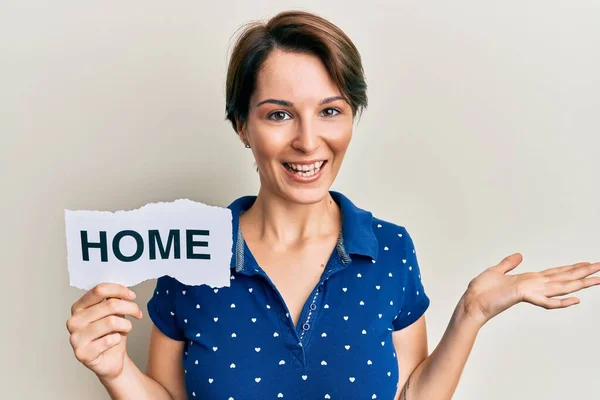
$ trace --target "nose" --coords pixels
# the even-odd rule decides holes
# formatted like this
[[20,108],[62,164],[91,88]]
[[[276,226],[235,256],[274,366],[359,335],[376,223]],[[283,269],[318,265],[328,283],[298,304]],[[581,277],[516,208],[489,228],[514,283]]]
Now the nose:
[[312,154],[319,148],[321,140],[320,135],[318,131],[318,125],[314,122],[307,119],[300,121],[297,125],[297,130],[296,135],[292,144],[294,148],[306,154]]

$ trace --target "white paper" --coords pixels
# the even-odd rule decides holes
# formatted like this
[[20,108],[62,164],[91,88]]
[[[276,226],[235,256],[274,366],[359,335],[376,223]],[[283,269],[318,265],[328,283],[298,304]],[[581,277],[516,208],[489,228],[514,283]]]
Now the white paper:
[[[67,256],[70,285],[87,290],[100,283],[117,283],[130,287],[146,280],[168,275],[187,285],[199,285],[204,284],[214,287],[230,286],[230,266],[232,251],[232,212],[227,208],[212,206],[186,199],[181,199],[167,203],[149,203],[136,210],[111,212],[107,211],[65,210],[65,219],[67,246]],[[179,235],[179,259],[175,251],[177,235]],[[82,231],[87,237],[88,246],[82,238]],[[101,232],[105,232],[105,242],[101,242]],[[102,251],[105,250],[106,261],[102,261]],[[88,254],[88,261],[84,260],[85,248]],[[156,256],[152,260],[152,247]],[[192,249],[188,249],[188,234],[190,245]],[[167,254],[160,250],[170,250]],[[170,248],[168,241],[171,236]],[[205,259],[196,257],[210,257]]]

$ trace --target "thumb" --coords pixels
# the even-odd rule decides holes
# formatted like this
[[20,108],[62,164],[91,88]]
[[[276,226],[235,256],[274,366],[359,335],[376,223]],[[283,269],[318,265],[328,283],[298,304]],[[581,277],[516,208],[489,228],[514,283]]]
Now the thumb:
[[503,259],[500,263],[493,267],[495,269],[504,274],[508,273],[518,266],[522,262],[523,256],[519,253],[515,253],[508,256]]

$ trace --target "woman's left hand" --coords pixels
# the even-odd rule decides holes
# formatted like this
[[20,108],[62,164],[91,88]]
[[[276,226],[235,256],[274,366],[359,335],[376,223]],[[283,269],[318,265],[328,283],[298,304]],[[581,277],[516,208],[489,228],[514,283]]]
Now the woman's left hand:
[[506,275],[522,262],[522,256],[519,252],[505,258],[498,264],[487,269],[471,281],[466,292],[461,300],[464,310],[474,321],[482,326],[492,318],[519,302],[525,302],[548,309],[565,308],[579,303],[579,298],[571,297],[559,299],[553,297],[569,294],[593,286],[600,284],[600,277],[588,277],[600,270],[600,263],[593,263],[585,262],[557,267],[538,272],[530,272],[514,275]]

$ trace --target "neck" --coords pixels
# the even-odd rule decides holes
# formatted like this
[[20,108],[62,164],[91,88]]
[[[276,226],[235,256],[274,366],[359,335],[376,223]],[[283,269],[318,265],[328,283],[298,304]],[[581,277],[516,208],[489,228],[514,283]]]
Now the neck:
[[251,208],[242,215],[242,220],[246,219],[244,235],[250,234],[263,242],[286,245],[294,245],[308,240],[322,237],[337,236],[341,227],[341,214],[338,206],[329,193],[320,201],[310,204],[302,204],[294,203],[280,195],[261,189],[255,201]]

